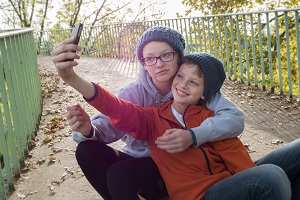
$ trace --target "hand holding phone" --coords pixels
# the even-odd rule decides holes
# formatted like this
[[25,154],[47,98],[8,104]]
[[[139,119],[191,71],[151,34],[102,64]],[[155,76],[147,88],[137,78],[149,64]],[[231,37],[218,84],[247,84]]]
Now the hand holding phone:
[[[72,29],[71,37],[74,37],[75,35],[76,39],[72,44],[74,44],[78,45],[80,38],[83,27],[83,24],[82,23],[78,23],[74,25]],[[67,59],[64,61],[72,61],[75,59]],[[75,54],[75,51],[71,51],[74,52]]]

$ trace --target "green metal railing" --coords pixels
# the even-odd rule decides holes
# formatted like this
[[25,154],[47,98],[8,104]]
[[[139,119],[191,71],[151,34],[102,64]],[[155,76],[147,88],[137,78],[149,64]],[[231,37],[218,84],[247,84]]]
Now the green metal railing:
[[[299,25],[299,14],[300,8],[290,9],[245,13],[207,16],[200,17],[150,21],[107,25],[89,27],[85,25],[80,43],[83,48],[82,55],[87,56],[107,57],[124,59],[135,60],[135,50],[137,41],[141,34],[147,29],[151,27],[161,25],[171,27],[179,31],[184,35],[186,42],[186,48],[185,53],[191,53],[197,51],[207,52],[216,56],[222,60],[226,68],[227,76],[232,79],[239,79],[246,84],[251,85],[259,86],[272,92],[277,92],[281,94],[286,94],[290,97],[295,96],[300,96],[300,48]],[[37,49],[39,55],[49,55],[55,44],[60,41],[69,37],[70,33],[70,29],[36,32]]]
[[19,177],[21,168],[24,167],[24,160],[27,155],[31,139],[35,136],[39,122],[42,110],[42,94],[37,62],[36,49],[33,33],[33,29],[23,29],[25,30],[11,31],[0,33],[0,119],[0,167],[0,199],[7,199],[7,195],[14,189],[14,178]]

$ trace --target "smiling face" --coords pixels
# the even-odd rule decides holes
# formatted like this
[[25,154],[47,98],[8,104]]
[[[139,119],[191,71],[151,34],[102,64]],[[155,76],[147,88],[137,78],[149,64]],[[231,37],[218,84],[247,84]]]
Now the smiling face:
[[[162,94],[170,91],[173,78],[176,73],[178,69],[178,65],[179,61],[178,53],[174,53],[174,59],[168,62],[164,62],[159,59],[157,59],[157,63],[153,65],[149,66],[144,65],[144,69],[149,73],[155,86]],[[146,44],[143,49],[142,54],[143,52],[143,58],[150,57],[158,57],[164,54],[172,52],[176,52],[174,50],[168,43],[156,41],[154,41]],[[164,92],[161,91],[166,91]]]
[[174,99],[172,106],[181,114],[183,114],[187,107],[192,104],[192,105],[196,105],[199,101],[199,100],[204,98],[204,75],[200,68],[196,65],[196,64],[188,62],[184,62],[180,67],[177,73],[174,78],[172,85],[172,92]]

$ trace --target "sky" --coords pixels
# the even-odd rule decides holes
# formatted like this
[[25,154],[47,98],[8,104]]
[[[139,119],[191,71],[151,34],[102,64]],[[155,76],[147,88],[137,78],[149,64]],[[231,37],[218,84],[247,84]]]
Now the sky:
[[166,8],[167,10],[166,15],[166,19],[169,18],[176,18],[176,13],[183,14],[184,14],[185,8],[185,7],[186,6],[182,5],[181,0],[167,0],[166,3]]
[[[166,2],[166,4],[159,9],[163,9],[165,12],[165,17],[164,15],[163,19],[171,19],[176,18],[176,13],[178,13],[182,15],[184,14],[186,8],[185,7],[181,2],[183,0],[165,0]],[[55,18],[57,17],[53,16],[49,16],[49,14],[53,13],[53,15],[56,14],[55,8],[54,7],[54,12],[48,13],[48,17],[55,23],[54,21],[56,21]],[[2,23],[1,23],[1,19],[2,17],[0,16],[0,24],[3,24],[2,25],[2,29],[8,28],[12,28],[10,27],[5,27],[6,25]],[[130,5],[130,7],[134,6],[135,5],[139,5],[139,3],[137,3],[141,0],[133,0],[137,2]],[[199,13],[193,13],[193,16],[199,16]],[[138,11],[138,8],[137,9]]]

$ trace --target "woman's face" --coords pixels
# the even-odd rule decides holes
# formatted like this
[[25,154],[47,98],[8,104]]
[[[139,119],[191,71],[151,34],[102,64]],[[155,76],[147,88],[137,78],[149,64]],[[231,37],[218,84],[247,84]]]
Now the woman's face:
[[[152,78],[152,80],[155,86],[161,85],[163,84],[167,84],[171,85],[173,78],[176,73],[178,69],[178,65],[179,61],[178,53],[174,53],[174,59],[168,62],[164,62],[158,58],[156,64],[149,66],[144,65],[144,68],[149,74]],[[164,56],[160,57],[164,60],[168,60],[168,57],[171,56],[172,52],[176,52],[174,50],[168,43],[156,41],[152,41],[154,42],[147,43],[144,47],[142,52],[143,54],[143,58],[150,57],[158,57],[162,55]]]
[[187,63],[183,63],[180,67],[177,73],[174,78],[172,85],[172,92],[174,99],[175,104],[179,105],[183,105],[186,109],[186,106],[191,105],[195,105],[199,102],[200,98],[204,98],[204,75],[203,73],[199,73],[199,67],[195,64]]

